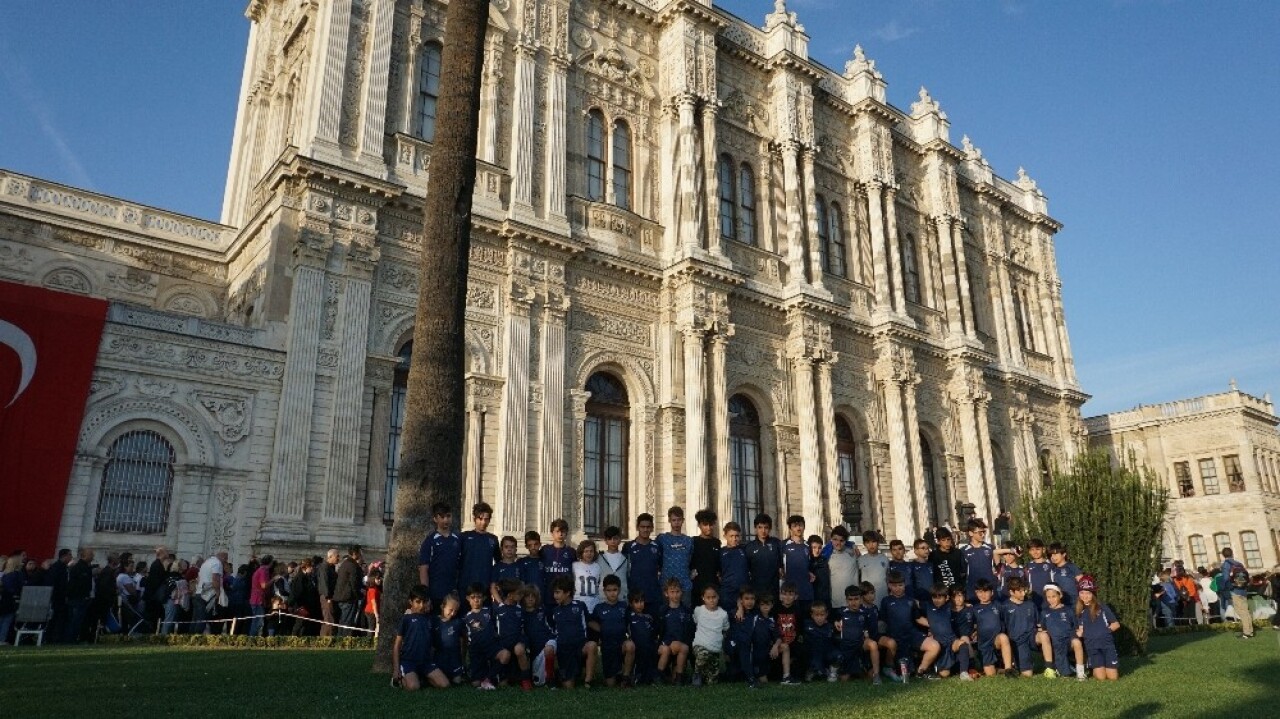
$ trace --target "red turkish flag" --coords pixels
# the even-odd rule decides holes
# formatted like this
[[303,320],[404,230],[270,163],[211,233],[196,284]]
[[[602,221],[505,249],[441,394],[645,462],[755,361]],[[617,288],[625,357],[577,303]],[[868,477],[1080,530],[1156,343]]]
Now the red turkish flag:
[[0,281],[0,554],[22,548],[34,559],[52,558],[63,511],[66,492],[108,305],[107,301]]

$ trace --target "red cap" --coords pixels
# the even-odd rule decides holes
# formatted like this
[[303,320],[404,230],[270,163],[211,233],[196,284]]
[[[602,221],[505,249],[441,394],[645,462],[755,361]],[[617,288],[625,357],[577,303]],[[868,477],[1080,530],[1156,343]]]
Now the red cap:
[[1092,575],[1083,575],[1078,582],[1078,591],[1084,591],[1097,592],[1097,583]]

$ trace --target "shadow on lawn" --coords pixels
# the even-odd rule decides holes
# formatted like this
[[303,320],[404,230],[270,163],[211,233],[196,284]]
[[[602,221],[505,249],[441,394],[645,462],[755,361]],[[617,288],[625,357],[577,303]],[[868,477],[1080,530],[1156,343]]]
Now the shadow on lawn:
[[1006,719],[1033,719],[1037,717],[1046,717],[1052,715],[1057,708],[1057,705],[1049,702],[1042,702],[1016,711],[1009,715]]

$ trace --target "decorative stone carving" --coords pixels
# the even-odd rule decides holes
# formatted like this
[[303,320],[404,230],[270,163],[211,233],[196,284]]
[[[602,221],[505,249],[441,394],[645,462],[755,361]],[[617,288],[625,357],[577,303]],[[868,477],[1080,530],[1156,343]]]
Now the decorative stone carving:
[[253,408],[252,397],[205,390],[194,390],[189,394],[193,404],[201,410],[222,441],[222,453],[228,457],[234,455],[238,443],[249,435],[252,426]]

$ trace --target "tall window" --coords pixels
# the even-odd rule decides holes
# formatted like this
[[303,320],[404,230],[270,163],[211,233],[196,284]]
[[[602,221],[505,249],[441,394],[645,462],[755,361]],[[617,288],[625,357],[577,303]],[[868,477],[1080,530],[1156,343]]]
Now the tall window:
[[1047,488],[1051,486],[1053,478],[1052,471],[1052,459],[1050,450],[1046,449],[1041,451],[1039,458],[1039,466],[1041,483],[1043,487]]
[[149,430],[129,431],[115,440],[108,451],[108,460],[104,470],[94,531],[148,534],[159,534],[165,531],[174,474],[175,452],[169,442],[157,432]]
[[630,210],[631,206],[631,135],[627,123],[622,120],[616,120],[613,125],[612,148],[612,159],[614,203],[619,208]]
[[971,323],[975,331],[982,331],[979,323],[978,300],[979,295],[985,296],[985,291],[979,284],[978,277],[974,272],[974,263],[968,262],[966,265],[966,274],[970,289],[969,298],[969,313]]
[[1192,561],[1194,567],[1208,567],[1209,560],[1203,536],[1198,534],[1189,536],[1189,545],[1191,553]]
[[843,417],[835,416],[835,427],[838,476],[840,491],[854,491],[858,489],[856,474],[856,443],[851,427]]
[[728,400],[730,431],[730,454],[732,493],[733,520],[745,527],[753,526],[754,517],[763,511],[763,492],[761,468],[761,426],[758,413],[753,403],[743,395],[735,395]]
[[739,195],[739,219],[740,223],[738,240],[751,245],[756,245],[756,203],[754,181],[754,177],[751,166],[744,163],[740,166],[738,187]]
[[922,432],[919,437],[921,452],[921,463],[927,518],[931,525],[937,526],[949,518],[950,513],[946,510],[948,499],[945,486],[940,482],[935,469],[935,457],[926,436]]
[[1244,553],[1244,558],[1246,566],[1251,569],[1263,569],[1263,564],[1259,544],[1256,533],[1252,531],[1244,531],[1240,533],[1242,546]]
[[1221,557],[1221,553],[1223,549],[1230,547],[1230,534],[1223,532],[1213,534],[1213,536],[1215,547],[1215,559]]
[[605,126],[603,114],[598,110],[593,109],[588,113],[587,128],[587,194],[589,200],[598,202],[604,200],[605,162]]
[[843,231],[840,207],[837,203],[831,202],[828,214],[828,224],[829,250],[827,254],[827,272],[842,278],[847,277],[845,240]]
[[404,344],[398,353],[398,362],[395,368],[390,398],[390,416],[386,457],[385,458],[386,474],[384,484],[383,509],[383,521],[389,524],[393,521],[400,460],[401,437],[403,428],[409,369],[412,353],[412,340]]
[[1016,286],[1011,294],[1020,347],[1029,348],[1028,336],[1024,309],[1020,294]]
[[584,458],[584,531],[590,536],[600,536],[610,525],[625,528],[625,509],[629,428],[629,402],[625,386],[613,375],[598,371],[587,380],[586,389],[591,395],[586,406]]
[[1245,491],[1245,483],[1242,471],[1239,463],[1239,459],[1237,455],[1223,456],[1225,474],[1228,480],[1228,487],[1230,492],[1241,492]]
[[717,166],[718,191],[719,195],[718,210],[721,237],[731,239],[736,238],[735,213],[736,207],[733,164],[731,158],[727,155],[720,155]]
[[828,259],[830,251],[829,245],[830,241],[827,206],[822,197],[818,195],[815,206],[817,230],[817,247],[820,265],[825,271],[828,266]]
[[437,44],[431,43],[423,46],[420,62],[419,83],[419,105],[417,123],[417,136],[430,142],[434,138],[441,71],[441,47]]
[[1199,470],[1204,489],[1205,495],[1216,495],[1220,493],[1220,487],[1217,472],[1216,465],[1212,457],[1198,460]]
[[903,270],[905,298],[909,301],[919,304],[921,293],[918,250],[915,236],[910,232],[903,236],[900,244],[901,250],[901,261]]
[[1174,465],[1175,475],[1175,479],[1177,483],[1179,495],[1182,497],[1191,497],[1195,495],[1194,483],[1190,474],[1189,462],[1176,462]]

